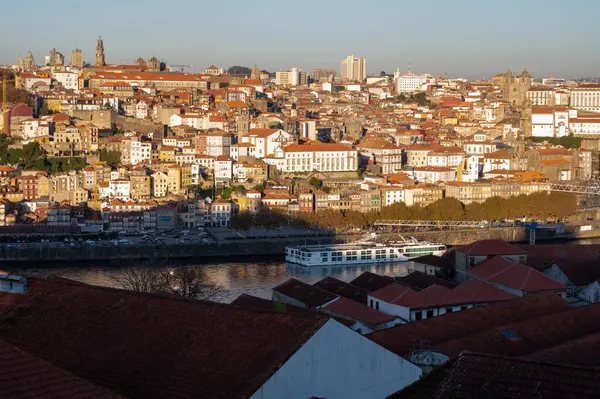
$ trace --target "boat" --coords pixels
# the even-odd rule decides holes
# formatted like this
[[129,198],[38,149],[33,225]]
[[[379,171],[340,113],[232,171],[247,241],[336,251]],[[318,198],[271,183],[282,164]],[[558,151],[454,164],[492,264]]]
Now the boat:
[[303,245],[286,247],[286,262],[293,263],[311,267],[318,266],[384,263],[397,262],[405,262],[411,259],[427,255],[441,256],[446,250],[446,246],[443,244],[417,240],[413,237],[406,239],[400,235],[401,241],[384,243],[372,241],[358,241],[353,243],[320,245]]

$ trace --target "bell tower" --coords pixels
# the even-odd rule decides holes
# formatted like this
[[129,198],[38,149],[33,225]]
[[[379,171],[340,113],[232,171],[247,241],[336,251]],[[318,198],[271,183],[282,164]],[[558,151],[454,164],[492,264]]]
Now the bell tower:
[[99,37],[97,41],[96,50],[96,66],[104,66],[106,65],[105,60],[103,41],[101,37]]

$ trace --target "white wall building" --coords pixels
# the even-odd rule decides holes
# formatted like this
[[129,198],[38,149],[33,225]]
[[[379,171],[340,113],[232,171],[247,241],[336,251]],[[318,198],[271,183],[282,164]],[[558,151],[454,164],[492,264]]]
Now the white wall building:
[[385,398],[417,380],[421,377],[422,371],[418,367],[332,319],[330,319],[299,348],[250,398],[255,399],[272,399],[279,398],[302,399],[313,397],[354,399],[371,398]]
[[70,90],[79,91],[79,78],[77,73],[69,72],[53,72],[51,76],[65,88]]
[[600,112],[600,84],[583,84],[576,87],[572,88],[570,101],[571,103],[571,107],[582,110],[587,111]]
[[435,83],[435,79],[430,74],[417,75],[410,73],[406,74],[397,76],[396,81],[396,93],[412,93],[426,90],[425,89],[428,84]]
[[282,167],[282,171],[287,172],[309,172],[313,171],[326,172],[339,172],[356,171],[358,167],[358,151],[342,144],[332,144],[318,143],[316,144],[306,145],[292,144],[287,147],[280,153],[276,154],[276,158],[282,157],[284,160]]

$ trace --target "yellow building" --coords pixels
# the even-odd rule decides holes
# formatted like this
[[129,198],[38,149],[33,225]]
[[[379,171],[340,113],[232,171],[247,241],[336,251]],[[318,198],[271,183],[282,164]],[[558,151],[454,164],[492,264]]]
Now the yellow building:
[[51,181],[48,177],[43,175],[39,175],[37,181],[38,198],[41,197],[50,195],[51,187]]
[[186,165],[181,166],[181,186],[184,190],[185,189],[192,186],[192,169],[190,164],[186,164]]
[[175,162],[176,158],[175,160],[176,151],[174,147],[165,146],[167,147],[162,147],[159,152],[159,160],[163,162]]

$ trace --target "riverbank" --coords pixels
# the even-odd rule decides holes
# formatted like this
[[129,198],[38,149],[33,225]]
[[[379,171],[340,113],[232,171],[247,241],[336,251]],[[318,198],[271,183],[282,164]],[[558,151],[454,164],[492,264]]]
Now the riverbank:
[[[335,236],[306,236],[274,238],[219,240],[214,243],[187,243],[159,244],[147,242],[125,245],[115,244],[97,245],[88,245],[84,242],[68,246],[56,247],[45,245],[22,245],[0,246],[0,262],[6,266],[21,266],[34,265],[38,268],[47,263],[52,266],[85,262],[92,264],[109,264],[117,266],[149,264],[166,264],[186,262],[191,263],[202,263],[217,259],[243,259],[253,257],[284,257],[286,246],[303,245],[328,244],[335,242],[351,242],[363,236],[361,233]],[[485,239],[501,239],[509,242],[522,243],[529,242],[529,230],[522,227],[414,232],[402,234],[433,242],[438,242],[450,246],[458,246]],[[563,235],[545,231],[537,231],[536,241],[541,242],[595,238],[600,237],[600,229],[582,231],[576,226],[567,226]],[[379,234],[383,238],[393,239],[398,237],[398,233],[383,233]]]

